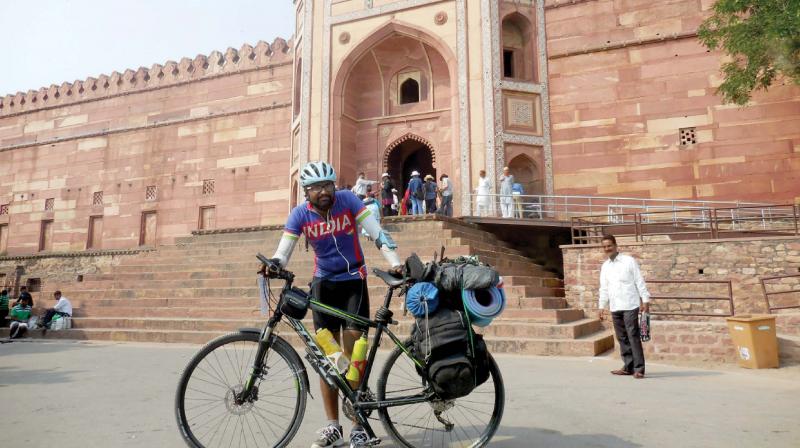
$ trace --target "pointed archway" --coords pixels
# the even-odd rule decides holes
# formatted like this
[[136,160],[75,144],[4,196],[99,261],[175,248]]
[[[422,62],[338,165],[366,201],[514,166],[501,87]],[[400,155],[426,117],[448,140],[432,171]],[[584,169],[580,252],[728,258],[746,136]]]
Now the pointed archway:
[[422,178],[429,174],[436,178],[436,155],[432,144],[426,139],[414,134],[407,134],[393,141],[387,148],[384,154],[383,166],[385,172],[389,173],[390,177],[400,193],[403,194],[411,177],[412,171],[418,171]]

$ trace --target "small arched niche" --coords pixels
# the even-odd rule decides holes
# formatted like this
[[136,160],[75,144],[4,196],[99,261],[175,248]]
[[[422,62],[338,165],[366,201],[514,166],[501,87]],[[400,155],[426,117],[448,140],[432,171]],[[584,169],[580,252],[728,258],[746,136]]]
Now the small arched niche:
[[410,76],[399,82],[399,104],[403,105],[404,104],[418,103],[420,100],[420,82]]
[[504,78],[518,81],[537,82],[536,69],[535,34],[530,19],[516,11],[504,17],[502,24],[502,73]]

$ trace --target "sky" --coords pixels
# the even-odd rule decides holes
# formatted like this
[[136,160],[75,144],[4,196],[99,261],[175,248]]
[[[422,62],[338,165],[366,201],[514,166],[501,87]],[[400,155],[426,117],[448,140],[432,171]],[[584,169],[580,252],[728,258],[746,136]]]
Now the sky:
[[113,0],[0,0],[0,96],[33,90],[118,71],[161,64],[169,60],[179,61],[183,57],[191,58],[217,50],[223,52],[229,47],[239,49],[244,42],[254,46],[260,39],[270,43],[277,37],[289,40],[294,31],[294,13],[292,0],[145,0],[124,1]]

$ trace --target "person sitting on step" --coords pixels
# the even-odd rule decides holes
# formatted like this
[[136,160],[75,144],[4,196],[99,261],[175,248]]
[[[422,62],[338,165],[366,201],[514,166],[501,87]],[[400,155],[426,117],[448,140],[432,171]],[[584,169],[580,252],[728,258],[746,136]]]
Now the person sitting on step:
[[26,332],[28,328],[28,322],[31,316],[31,300],[27,297],[22,297],[18,302],[11,310],[9,317],[11,321],[10,330],[9,334],[11,339],[17,339],[22,337]]
[[53,294],[56,304],[53,308],[47,309],[45,314],[39,322],[38,327],[46,329],[50,329],[50,324],[55,316],[67,317],[71,317],[73,311],[71,303],[66,297],[63,297],[61,291],[57,290]]

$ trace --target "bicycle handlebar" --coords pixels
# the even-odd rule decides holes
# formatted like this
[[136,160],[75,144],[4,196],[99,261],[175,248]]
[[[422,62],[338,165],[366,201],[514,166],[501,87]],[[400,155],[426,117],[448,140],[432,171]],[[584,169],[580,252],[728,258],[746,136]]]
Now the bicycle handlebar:
[[261,253],[257,253],[256,258],[265,266],[265,271],[263,275],[267,276],[271,278],[281,279],[289,281],[293,280],[294,274],[291,272],[282,268],[279,264],[267,258]]

